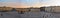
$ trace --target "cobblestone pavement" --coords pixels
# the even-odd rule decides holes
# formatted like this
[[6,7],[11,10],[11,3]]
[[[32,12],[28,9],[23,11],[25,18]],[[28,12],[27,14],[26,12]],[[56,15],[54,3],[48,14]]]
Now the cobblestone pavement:
[[0,13],[0,18],[60,18],[60,14],[53,13],[41,12],[26,12],[23,14],[19,14],[16,12],[2,12],[2,17],[1,15],[1,11]]

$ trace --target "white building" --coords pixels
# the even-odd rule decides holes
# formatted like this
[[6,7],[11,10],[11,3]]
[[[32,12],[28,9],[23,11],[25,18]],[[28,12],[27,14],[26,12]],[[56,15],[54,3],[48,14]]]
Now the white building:
[[52,12],[60,12],[60,6],[50,6],[52,7],[47,7],[46,6],[45,11]]

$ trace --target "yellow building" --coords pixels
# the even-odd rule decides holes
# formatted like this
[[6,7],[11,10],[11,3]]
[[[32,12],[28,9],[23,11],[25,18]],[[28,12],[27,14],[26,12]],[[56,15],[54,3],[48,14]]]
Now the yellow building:
[[13,9],[10,7],[0,7],[0,11],[11,11]]
[[21,11],[25,12],[29,12],[30,9],[24,8],[16,8],[16,11],[21,12]]

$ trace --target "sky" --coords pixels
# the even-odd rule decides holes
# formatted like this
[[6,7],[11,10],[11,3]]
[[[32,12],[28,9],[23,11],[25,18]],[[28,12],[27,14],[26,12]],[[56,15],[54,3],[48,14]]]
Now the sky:
[[33,7],[37,7],[48,6],[55,6],[59,5],[60,7],[60,0],[0,0],[0,6],[6,6],[11,7],[22,8]]

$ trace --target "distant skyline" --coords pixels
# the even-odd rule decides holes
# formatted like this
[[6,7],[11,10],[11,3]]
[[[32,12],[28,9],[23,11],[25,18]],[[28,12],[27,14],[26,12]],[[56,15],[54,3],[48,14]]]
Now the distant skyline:
[[59,5],[60,7],[60,0],[0,0],[0,6],[7,6],[11,7],[22,8],[32,7],[36,7],[47,6],[51,6],[49,5],[55,6]]

